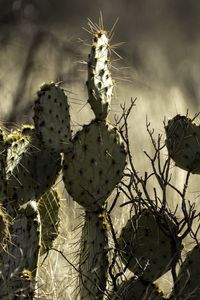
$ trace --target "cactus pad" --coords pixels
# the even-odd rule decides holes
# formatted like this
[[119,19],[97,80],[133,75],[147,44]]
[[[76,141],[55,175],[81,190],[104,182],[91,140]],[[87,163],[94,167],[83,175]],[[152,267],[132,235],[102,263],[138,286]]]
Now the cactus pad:
[[110,110],[110,104],[112,95],[113,87],[113,83],[109,69],[109,56],[110,52],[109,47],[109,40],[108,35],[106,31],[101,30],[95,34],[94,34],[93,38],[93,42],[90,55],[89,54],[88,67],[88,78],[87,85],[89,98],[88,101],[95,115],[98,120],[105,120]]
[[63,90],[57,85],[53,83],[48,84],[44,84],[38,93],[38,97],[35,103],[35,113],[34,118],[35,126],[37,134],[45,146],[52,151],[59,153],[65,151],[65,152],[69,150],[71,143],[71,137],[70,120],[68,100]]
[[114,295],[111,299],[114,300],[163,300],[163,294],[158,288],[155,284],[148,283],[143,281],[134,279],[130,279],[121,283]]
[[[169,270],[173,259],[176,254],[172,242],[172,238],[170,238],[170,233],[166,234],[161,228],[161,226],[158,222],[155,217],[150,211],[145,209],[143,210],[139,216],[134,216],[128,221],[126,225],[122,230],[121,234],[118,241],[119,243],[119,247],[122,259],[129,269],[142,279],[152,282],[154,281]],[[175,227],[171,220],[167,220],[168,226],[171,230],[175,232]]]
[[[186,259],[185,260],[181,266],[178,276],[177,284],[180,288],[180,292],[179,299],[186,299],[199,300],[200,298],[200,271],[199,267],[200,263],[200,246],[196,245],[187,255]],[[173,296],[172,299],[174,299]]]
[[107,251],[108,245],[107,228],[104,215],[103,214],[93,213],[86,212],[85,217],[85,223],[82,231],[81,244],[80,260],[79,264],[80,272],[79,278],[80,294],[80,298],[81,300],[85,299],[90,300],[96,299],[100,300],[103,299],[104,292],[106,287],[107,275],[108,264]]
[[41,255],[45,253],[52,247],[53,243],[53,242],[58,235],[58,228],[60,220],[59,215],[60,199],[59,195],[57,191],[53,189],[52,189],[47,192],[39,199],[38,203],[38,207],[40,215],[41,221],[41,251],[40,253]]
[[[23,205],[19,211],[18,215],[14,222],[10,228],[11,237],[11,241],[8,245],[8,252],[3,252],[1,255],[0,264],[0,268],[3,276],[0,277],[0,299],[32,299],[35,293],[36,285],[37,268],[39,255],[40,245],[40,224],[39,217],[37,211],[37,206],[35,201],[29,201],[27,204]],[[24,274],[28,272],[31,277],[27,278]],[[8,255],[9,252],[12,255]]]
[[73,198],[76,201],[85,208],[89,210],[99,210],[121,179],[125,165],[126,155],[123,143],[121,142],[119,134],[115,128],[103,122],[97,121],[93,121],[88,125],[84,126],[83,129],[76,134],[73,140],[73,151],[65,155],[63,169],[65,186],[68,192]]
[[173,119],[169,120],[168,124],[165,128],[166,134],[166,144],[170,156],[175,162],[177,166],[194,174],[200,174],[200,126],[198,126],[185,116],[176,115]]

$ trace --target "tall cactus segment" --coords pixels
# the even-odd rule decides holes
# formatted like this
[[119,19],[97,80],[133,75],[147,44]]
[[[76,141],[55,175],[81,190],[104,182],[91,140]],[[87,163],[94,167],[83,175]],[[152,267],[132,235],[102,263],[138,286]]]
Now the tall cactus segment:
[[107,256],[108,246],[107,230],[105,224],[105,217],[101,215],[105,208],[105,202],[116,186],[120,181],[122,177],[126,162],[126,153],[124,145],[117,129],[109,124],[106,119],[110,110],[110,105],[113,87],[113,83],[109,69],[109,57],[110,51],[109,38],[106,31],[99,29],[93,36],[93,42],[91,51],[88,62],[88,79],[87,83],[89,99],[88,101],[95,115],[95,119],[88,124],[83,126],[82,130],[76,133],[72,141],[72,151],[64,154],[63,175],[63,179],[67,190],[74,200],[80,204],[85,210],[85,221],[82,232],[80,258],[79,265],[80,273],[79,277],[80,293],[81,300],[92,300],[94,299],[103,300],[106,288],[106,281],[108,265],[108,260]]
[[[200,298],[200,271],[199,267],[200,263],[200,246],[196,245],[187,255],[187,256],[181,267],[178,275],[177,284],[179,288],[179,292],[178,299],[186,299],[199,300]],[[175,298],[173,296],[169,299],[177,299],[177,295]]]
[[43,84],[40,89],[34,108],[35,112],[34,119],[35,124],[36,132],[42,142],[43,142],[44,146],[54,152],[60,153],[61,152],[66,152],[70,149],[71,141],[70,117],[69,110],[69,106],[67,97],[64,92],[59,86],[54,83],[48,84]]
[[106,286],[107,276],[108,260],[107,256],[108,246],[107,227],[104,214],[102,213],[92,213],[86,211],[85,216],[85,222],[84,227],[82,231],[81,243],[79,269],[80,267],[79,285],[80,289],[80,299],[83,300],[103,299],[103,294],[105,290]]
[[173,119],[170,120],[165,128],[166,134],[166,144],[170,156],[175,162],[177,166],[194,174],[200,174],[200,127],[195,124],[188,118],[185,116],[176,115]]
[[0,258],[0,268],[1,272],[0,279],[0,299],[4,300],[11,299],[9,300],[20,299],[33,299],[36,289],[36,283],[37,269],[40,247],[40,222],[37,210],[37,205],[35,201],[29,201],[28,203],[22,206],[10,229],[11,237],[12,237],[11,241],[8,245],[7,251],[2,253]]
[[175,229],[173,222],[169,220],[167,221],[169,230],[168,234],[163,230],[153,214],[149,211],[144,209],[139,216],[134,216],[128,221],[126,225],[122,230],[119,240],[118,239],[121,256],[123,261],[131,271],[144,280],[152,282],[159,278],[159,277],[167,272],[170,268],[175,255],[177,254],[173,246],[173,242],[170,236],[170,230],[172,233]]
[[65,155],[64,166],[64,181],[67,190],[74,200],[88,210],[98,211],[102,206],[115,187],[121,179],[125,165],[126,153],[124,146],[116,129],[110,125],[106,124],[105,122],[94,120],[90,124],[83,127],[83,129],[76,134],[73,140],[73,148],[72,152]]
[[110,106],[113,89],[113,82],[109,68],[110,61],[109,60],[110,51],[109,38],[108,33],[104,30],[101,29],[93,35],[93,42],[91,50],[88,61],[88,78],[87,85],[89,98],[88,101],[95,115],[96,119],[101,120],[105,120],[110,110]]

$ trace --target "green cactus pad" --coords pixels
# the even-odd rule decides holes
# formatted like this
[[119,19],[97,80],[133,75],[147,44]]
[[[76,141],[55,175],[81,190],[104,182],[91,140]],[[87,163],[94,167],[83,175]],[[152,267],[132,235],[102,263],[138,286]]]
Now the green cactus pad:
[[113,87],[113,82],[109,68],[109,56],[110,52],[109,47],[109,39],[108,35],[106,31],[101,30],[95,34],[94,33],[92,47],[88,62],[88,78],[87,85],[89,98],[88,101],[95,115],[98,120],[105,120],[110,110],[110,104],[112,95]]
[[105,201],[119,182],[121,179],[125,165],[126,155],[123,143],[121,142],[119,134],[115,128],[103,122],[97,121],[93,121],[88,125],[84,126],[83,129],[76,134],[73,140],[73,152],[66,154],[65,153],[63,170],[65,186],[68,192],[73,198],[76,201],[85,208],[89,210],[97,210],[101,208]]
[[200,127],[195,124],[188,118],[185,116],[176,115],[173,119],[169,120],[168,124],[165,128],[166,134],[166,145],[170,156],[174,161],[177,166],[194,174],[200,174]]
[[[121,234],[118,240],[120,253],[122,260],[132,272],[136,275],[145,280],[152,282],[159,278],[160,276],[164,274],[170,269],[172,261],[176,254],[176,252],[173,247],[172,238],[170,238],[170,230],[167,235],[161,228],[161,224],[159,224],[154,215],[151,211],[144,209],[139,216],[134,216],[127,222],[126,226],[122,229]],[[167,219],[167,225],[171,230],[171,232],[175,232],[175,226],[173,222]]]
[[61,164],[61,159],[59,154],[50,152],[46,150],[41,150],[39,147],[40,142],[39,141],[32,132],[32,136],[27,135],[22,137],[16,141],[15,140],[7,150],[7,166],[6,170],[8,182],[7,190],[8,194],[8,198],[14,203],[15,202],[19,205],[24,203],[31,199],[34,199],[39,197],[49,189],[55,181],[59,172]]
[[110,299],[115,300],[163,300],[163,294],[155,284],[148,283],[143,281],[134,279],[129,279],[131,280],[124,281],[121,283],[116,292],[112,293],[114,294],[112,298]]
[[82,232],[81,243],[79,269],[80,267],[79,283],[80,291],[80,300],[92,300],[96,299],[100,300],[104,298],[103,297],[106,287],[107,276],[108,262],[107,253],[108,245],[107,228],[105,220],[104,214],[93,213],[85,212],[85,223]]
[[[35,201],[30,201],[26,204],[19,210],[18,215],[10,227],[11,241],[8,245],[7,252],[1,253],[0,258],[0,268],[2,276],[0,278],[0,299],[32,299],[35,293],[36,287],[36,282],[37,270],[40,246],[40,223],[39,216],[37,212],[37,205]],[[24,276],[27,271],[31,277]]]
[[38,93],[38,97],[35,103],[35,109],[34,121],[37,134],[45,146],[52,151],[60,153],[61,152],[70,150],[71,141],[71,137],[70,120],[68,100],[63,90],[57,85],[53,83],[49,84],[44,84]]
[[[200,263],[200,246],[196,245],[187,255],[186,259],[185,260],[181,266],[178,276],[177,285],[179,289],[180,293],[178,299],[199,300],[200,298],[200,267],[199,269]],[[177,299],[176,297],[172,296],[172,299]]]
[[59,215],[60,201],[60,197],[57,191],[53,189],[52,189],[47,192],[39,199],[38,203],[38,207],[40,215],[41,221],[41,245],[42,245],[40,254],[42,255],[52,248],[53,242],[57,237],[58,235],[58,228],[60,220]]

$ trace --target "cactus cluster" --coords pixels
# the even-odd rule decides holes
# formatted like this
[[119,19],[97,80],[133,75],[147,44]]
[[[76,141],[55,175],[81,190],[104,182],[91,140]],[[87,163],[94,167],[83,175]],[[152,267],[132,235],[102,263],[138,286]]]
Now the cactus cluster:
[[[78,271],[79,296],[80,300],[120,299],[124,300],[135,299],[157,300],[166,299],[153,282],[175,267],[181,258],[182,241],[178,234],[178,224],[165,211],[164,207],[152,209],[152,205],[139,204],[140,209],[130,218],[118,237],[114,239],[116,257],[110,263],[110,231],[114,231],[107,207],[107,200],[123,177],[127,158],[127,151],[122,134],[108,122],[113,89],[113,81],[110,70],[110,48],[109,33],[97,26],[88,60],[88,79],[86,84],[88,91],[88,101],[94,113],[94,119],[73,135],[71,129],[68,99],[63,89],[56,83],[46,83],[41,86],[34,103],[34,126],[25,125],[9,134],[0,128],[0,193],[1,197],[0,220],[0,299],[32,299],[36,297],[38,265],[39,257],[52,248],[53,242],[58,235],[60,198],[59,194],[53,186],[61,169],[66,190],[73,200],[81,206],[84,212],[84,222],[81,235]],[[166,144],[170,156],[175,162],[177,166],[196,174],[200,173],[199,127],[186,117],[178,115],[170,121],[166,127]],[[199,299],[199,272],[194,268],[200,259],[198,245],[188,255],[181,267],[170,299]],[[109,289],[112,265],[120,259],[124,268],[134,273],[134,277],[127,280],[113,280],[113,286]],[[136,179],[131,175],[131,184]],[[120,274],[124,275],[125,271],[121,269]],[[137,195],[141,200],[141,191]]]
[[[61,157],[60,153],[54,149],[44,146],[40,136],[40,132],[36,126],[23,125],[20,129],[15,130],[8,134],[1,129],[1,199],[2,203],[1,216],[2,225],[1,246],[6,240],[6,249],[1,254],[1,260],[0,267],[1,271],[0,282],[0,299],[24,299],[35,297],[38,264],[39,256],[47,251],[51,245],[57,234],[59,219],[58,212],[59,202],[59,198],[56,193],[51,189],[56,180],[61,168]],[[37,108],[37,100],[35,105]],[[51,230],[50,234],[47,230]],[[44,89],[43,86],[40,91]]]

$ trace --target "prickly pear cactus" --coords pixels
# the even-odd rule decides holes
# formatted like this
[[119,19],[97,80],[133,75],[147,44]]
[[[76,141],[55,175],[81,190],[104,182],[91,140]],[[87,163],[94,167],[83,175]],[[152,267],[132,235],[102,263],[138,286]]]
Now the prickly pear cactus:
[[[61,158],[60,153],[41,146],[42,143],[36,134],[33,126],[22,126],[22,128],[13,131],[7,135],[1,131],[0,134],[0,185],[1,199],[3,207],[0,212],[0,229],[1,233],[0,242],[0,250],[4,250],[4,245],[6,241],[6,248],[0,255],[0,299],[6,300],[23,299],[33,299],[36,295],[37,272],[38,270],[38,259],[40,254],[41,240],[40,212],[43,218],[44,209],[39,210],[36,202],[54,183],[57,177],[61,167]],[[47,232],[43,229],[44,235],[44,239],[50,241],[50,236],[53,232],[47,236]],[[54,212],[56,215],[54,219],[55,223],[58,216],[58,206],[56,209],[54,204]],[[10,220],[5,222],[4,208]],[[44,222],[47,222],[47,218],[44,214]],[[54,200],[52,195],[49,199]],[[50,225],[48,222],[49,229],[50,231]]]
[[177,166],[194,174],[200,174],[200,126],[195,124],[188,118],[185,116],[176,115],[173,119],[170,120],[165,128],[166,134],[166,145],[170,156],[175,162]]
[[30,201],[21,207],[16,218],[10,228],[11,240],[8,244],[8,247],[6,252],[1,253],[0,258],[0,299],[4,300],[11,299],[9,300],[20,299],[31,299],[35,296],[38,261],[40,248],[40,223],[36,201]]
[[116,292],[113,293],[112,300],[159,300],[163,300],[163,294],[155,284],[153,284],[140,280],[135,279],[131,279],[121,283]]
[[110,63],[109,58],[110,54],[108,33],[104,30],[100,30],[93,35],[93,42],[90,55],[88,61],[88,78],[87,85],[89,98],[88,101],[95,115],[96,119],[101,120],[105,120],[110,110],[110,106],[113,89],[113,81],[110,72],[109,67]]
[[[167,235],[161,227],[152,212],[146,209],[141,212],[140,216],[134,216],[127,222],[126,226],[122,229],[121,234],[118,240],[120,252],[123,261],[131,271],[144,280],[152,282],[168,271],[171,267],[172,260],[173,260],[175,255],[177,255],[176,250],[174,247],[173,241],[169,234]],[[171,232],[175,232],[175,225],[168,218],[168,225],[170,228]]]
[[80,274],[79,279],[80,297],[81,300],[91,300],[96,299],[100,300],[103,299],[103,295],[106,288],[108,261],[107,253],[108,249],[108,242],[107,231],[108,229],[104,214],[105,213],[95,213],[85,212],[85,221],[84,226],[82,232],[80,254],[80,263],[79,261]]
[[42,85],[38,93],[38,97],[35,103],[34,111],[35,109],[34,121],[37,134],[44,145],[47,148],[51,151],[59,153],[64,151],[67,152],[70,148],[71,140],[70,118],[68,101],[67,97],[64,92],[59,86],[53,83]]
[[83,127],[83,129],[76,134],[73,140],[73,149],[71,153],[65,154],[63,171],[64,177],[63,177],[66,189],[73,198],[76,201],[81,205],[88,210],[97,210],[101,209],[106,200],[121,179],[125,165],[126,157],[126,153],[124,146],[116,129],[110,125],[100,121],[94,120],[90,124]]
[[40,253],[41,255],[45,253],[49,250],[50,250],[53,244],[53,241],[57,238],[58,234],[58,229],[60,221],[59,214],[60,202],[61,202],[59,194],[55,189],[52,189],[48,191],[39,199],[38,203],[38,207],[41,219],[41,249]]
[[196,245],[187,255],[186,259],[185,260],[181,266],[178,276],[177,283],[178,288],[179,286],[179,294],[175,296],[174,295],[174,291],[170,299],[178,299],[199,300],[200,298],[200,271],[199,267],[200,263],[200,246]]

